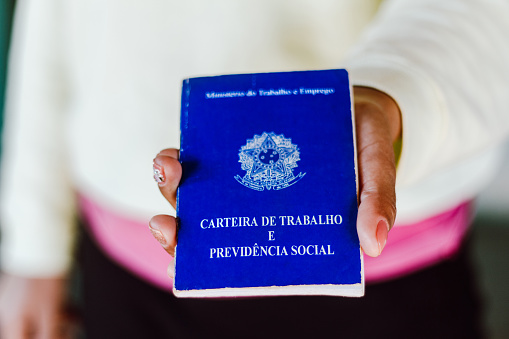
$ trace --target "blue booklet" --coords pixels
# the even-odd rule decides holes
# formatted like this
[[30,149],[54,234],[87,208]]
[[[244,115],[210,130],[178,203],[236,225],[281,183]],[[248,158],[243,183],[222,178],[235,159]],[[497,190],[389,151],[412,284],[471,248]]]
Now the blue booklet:
[[364,292],[363,262],[356,228],[357,208],[357,180],[355,138],[350,84],[346,70],[313,71],[230,75],[194,78],[184,80],[182,97],[180,158],[183,168],[183,177],[178,191],[177,210],[179,225],[174,290],[175,296],[200,297],[286,295],[319,295],[362,296]]

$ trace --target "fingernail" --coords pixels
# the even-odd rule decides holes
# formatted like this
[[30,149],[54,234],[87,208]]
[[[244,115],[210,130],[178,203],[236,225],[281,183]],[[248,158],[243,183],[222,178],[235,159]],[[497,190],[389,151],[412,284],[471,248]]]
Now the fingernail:
[[165,182],[165,178],[164,171],[163,167],[155,163],[154,162],[153,167],[154,178],[157,183],[160,184]]
[[149,229],[152,234],[157,241],[164,247],[167,246],[166,238],[164,236],[162,232],[158,229],[149,224]]
[[386,244],[388,235],[388,227],[387,223],[383,220],[381,220],[378,222],[376,234],[379,250],[379,255],[381,254]]

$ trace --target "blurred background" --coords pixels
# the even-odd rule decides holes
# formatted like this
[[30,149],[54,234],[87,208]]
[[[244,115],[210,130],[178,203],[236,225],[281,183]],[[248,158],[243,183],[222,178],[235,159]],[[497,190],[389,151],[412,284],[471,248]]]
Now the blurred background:
[[5,87],[6,71],[8,50],[10,39],[11,28],[12,22],[12,15],[13,13],[15,0],[1,0],[0,3],[0,115],[0,130],[2,130],[3,124],[3,110],[5,95]]
[[[477,206],[477,214],[472,232],[472,238],[478,275],[478,280],[483,292],[486,318],[485,322],[491,338],[509,338],[509,275],[509,147],[507,143],[505,149],[506,156],[505,164],[498,177],[480,197]],[[3,125],[3,108],[5,96],[5,84],[7,60],[13,12],[15,0],[0,0],[0,130]]]
[[509,144],[505,144],[505,163],[497,178],[484,192],[478,200],[477,213],[474,225],[472,237],[474,246],[475,260],[478,272],[478,279],[483,291],[487,326],[492,338],[509,338],[509,238]]

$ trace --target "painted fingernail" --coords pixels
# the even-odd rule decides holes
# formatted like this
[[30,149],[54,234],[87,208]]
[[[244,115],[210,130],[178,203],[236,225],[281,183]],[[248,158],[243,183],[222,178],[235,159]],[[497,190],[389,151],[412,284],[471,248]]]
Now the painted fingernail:
[[388,235],[388,227],[387,223],[383,220],[381,220],[378,222],[376,234],[379,250],[379,255],[381,254],[386,244]]
[[155,228],[151,225],[149,223],[149,229],[152,234],[154,237],[163,247],[167,246],[166,238],[165,238],[163,234],[160,230]]
[[154,177],[155,181],[159,184],[164,183],[165,181],[164,168],[159,165],[154,163],[153,165],[153,169]]

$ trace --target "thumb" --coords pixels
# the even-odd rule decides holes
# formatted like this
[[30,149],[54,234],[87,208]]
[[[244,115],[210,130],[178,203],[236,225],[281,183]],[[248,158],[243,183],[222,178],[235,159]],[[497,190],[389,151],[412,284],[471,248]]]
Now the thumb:
[[396,196],[395,192],[396,172],[393,142],[400,134],[400,115],[398,106],[388,95],[373,89],[356,87],[354,92],[358,154],[360,200],[357,223],[357,228],[361,246],[367,255],[376,257],[380,255],[386,243],[389,231],[393,226],[396,215]]

